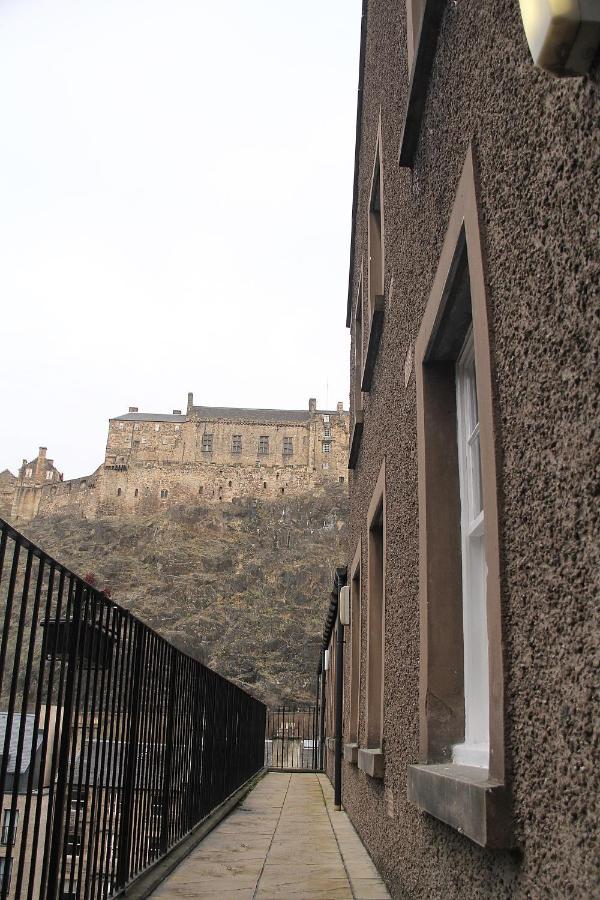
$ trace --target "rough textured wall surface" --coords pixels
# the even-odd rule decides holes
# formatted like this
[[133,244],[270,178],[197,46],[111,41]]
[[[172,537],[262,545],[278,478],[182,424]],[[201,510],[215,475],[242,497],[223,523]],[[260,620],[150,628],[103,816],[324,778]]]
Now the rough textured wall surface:
[[[358,464],[351,480],[349,561],[363,537],[363,590],[367,582],[366,514],[384,454],[386,458],[387,522],[385,680],[385,780],[378,783],[344,763],[344,803],[396,898],[530,898],[598,896],[597,837],[597,723],[593,723],[594,665],[598,658],[595,594],[598,586],[597,492],[598,352],[598,124],[600,116],[598,63],[589,77],[560,81],[533,68],[515,0],[457,0],[446,5],[413,172],[398,167],[397,159],[407,93],[405,4],[396,0],[370,0],[366,57],[353,292],[356,296],[361,262],[367,263],[367,210],[379,112],[382,116],[385,253],[386,319],[371,392],[365,396],[365,427]],[[418,698],[419,652],[416,404],[414,371],[406,388],[403,364],[414,343],[433,280],[469,141],[474,142],[480,173],[480,212],[489,304],[499,485],[503,634],[505,644],[506,748],[512,779],[516,851],[485,851],[450,828],[406,802],[406,766],[418,761]],[[361,735],[364,740],[365,682],[362,678]],[[365,672],[366,621],[363,615],[362,664]]]

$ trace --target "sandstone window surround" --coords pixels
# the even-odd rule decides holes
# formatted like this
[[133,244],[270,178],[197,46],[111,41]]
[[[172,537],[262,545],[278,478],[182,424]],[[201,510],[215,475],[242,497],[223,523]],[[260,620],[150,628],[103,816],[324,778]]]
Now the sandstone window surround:
[[283,437],[283,454],[288,456],[293,455],[294,450],[293,449],[293,441],[292,437]]
[[331,453],[331,441],[327,440],[323,440],[322,451],[327,454],[327,453]]
[[209,453],[213,453],[213,434],[205,432],[202,436],[202,444],[201,446],[202,452]]
[[259,437],[258,450],[258,455],[269,455],[269,437],[264,435]]
[[406,0],[407,26],[407,47],[409,83],[407,104],[399,150],[399,164],[403,167],[412,167],[416,153],[427,95],[427,91],[436,51],[446,0]]
[[349,721],[348,742],[344,747],[344,759],[353,765],[358,763],[359,733],[360,685],[361,673],[361,629],[362,625],[361,614],[361,542],[359,541],[350,570],[350,648]]
[[383,778],[384,770],[383,717],[384,683],[385,590],[386,554],[386,518],[385,463],[384,458],[367,514],[368,544],[367,573],[367,611],[366,711],[366,747],[358,749],[358,767],[373,778]]
[[415,347],[419,514],[420,696],[420,764],[408,768],[408,799],[485,847],[509,847],[512,842],[504,748],[504,682],[502,648],[497,480],[491,361],[484,266],[478,215],[474,152],[469,148],[434,281]]
[[352,400],[353,423],[350,444],[348,468],[354,469],[358,458],[364,425],[363,396],[362,386],[363,368],[363,327],[364,301],[364,277],[362,262],[356,300],[351,315],[351,333],[353,345],[353,367]]
[[232,436],[232,445],[231,452],[237,454],[242,452],[242,434],[236,434]]
[[381,113],[380,112],[376,140],[368,210],[367,234],[368,256],[368,283],[367,294],[368,330],[366,352],[363,363],[361,387],[362,393],[370,391],[384,323],[385,297],[385,219]]

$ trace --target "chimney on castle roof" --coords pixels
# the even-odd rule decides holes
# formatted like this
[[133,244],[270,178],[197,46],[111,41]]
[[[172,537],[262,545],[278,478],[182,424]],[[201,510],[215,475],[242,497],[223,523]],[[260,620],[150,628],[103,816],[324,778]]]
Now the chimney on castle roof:
[[45,447],[39,447],[38,455],[38,459],[44,459],[46,456],[47,448]]
[[193,407],[193,393],[188,391],[187,410],[188,416],[191,412]]
[[339,401],[337,404],[337,412],[341,414],[344,410],[344,406],[342,401]]
[[139,410],[140,409],[136,406],[130,406],[129,409],[129,413],[137,413]]
[[181,415],[181,409],[173,409],[172,413],[174,414],[172,415]]
[[309,401],[309,412],[312,413],[316,412],[317,406],[317,402],[315,398],[310,398]]

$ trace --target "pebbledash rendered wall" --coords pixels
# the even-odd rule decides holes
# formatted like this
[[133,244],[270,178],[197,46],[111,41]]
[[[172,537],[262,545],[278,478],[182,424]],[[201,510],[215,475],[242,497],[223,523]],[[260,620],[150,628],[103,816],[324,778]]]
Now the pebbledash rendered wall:
[[[316,401],[311,400],[306,410],[281,411],[195,407],[190,394],[186,414],[176,410],[171,414],[145,414],[132,407],[128,413],[110,420],[104,463],[90,476],[65,481],[53,466],[47,484],[45,454],[28,463],[24,461],[15,487],[11,518],[16,522],[71,509],[84,517],[146,513],[174,503],[227,502],[248,496],[270,498],[311,493],[330,482],[347,482],[349,415],[340,402],[335,410],[317,410]],[[233,452],[233,437],[241,437],[241,452]],[[260,437],[268,437],[267,452],[259,452]],[[207,433],[212,436],[210,452],[205,449]]]
[[[384,457],[386,466],[384,721],[385,777],[375,780],[350,763],[343,762],[343,802],[395,898],[588,898],[598,896],[598,785],[592,750],[598,747],[598,719],[593,716],[598,638],[594,614],[599,559],[595,491],[598,409],[599,85],[598,58],[590,76],[560,80],[533,68],[516,0],[456,0],[445,4],[413,169],[399,167],[398,155],[409,86],[405,1],[371,0],[366,5],[362,107],[358,127],[358,171],[350,297],[356,297],[362,263],[366,276],[368,206],[379,117],[381,113],[385,264],[385,321],[370,393],[364,394],[364,430],[356,467],[350,478],[349,563],[362,539],[362,606],[360,742],[365,747],[367,512]],[[407,801],[407,767],[419,761],[419,597],[417,435],[414,344],[436,271],[461,172],[471,142],[477,162],[479,206],[490,329],[499,510],[505,737],[515,850],[486,850]],[[348,730],[349,653],[345,660],[345,734]]]

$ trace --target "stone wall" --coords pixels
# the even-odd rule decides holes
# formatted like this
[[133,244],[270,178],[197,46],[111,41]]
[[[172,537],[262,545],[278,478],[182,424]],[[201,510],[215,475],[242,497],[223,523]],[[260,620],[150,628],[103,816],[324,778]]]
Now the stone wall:
[[[245,497],[281,498],[314,492],[327,483],[346,483],[350,418],[340,403],[335,411],[318,411],[312,400],[309,411],[280,412],[276,411],[226,410],[200,416],[192,407],[185,416],[176,411],[171,415],[139,414],[135,408],[123,416],[110,420],[104,463],[90,476],[65,481],[44,456],[21,467],[12,510],[12,519],[17,522],[68,510],[87,518],[145,513],[173,503],[226,502]],[[268,438],[268,447],[261,445],[260,438]]]

